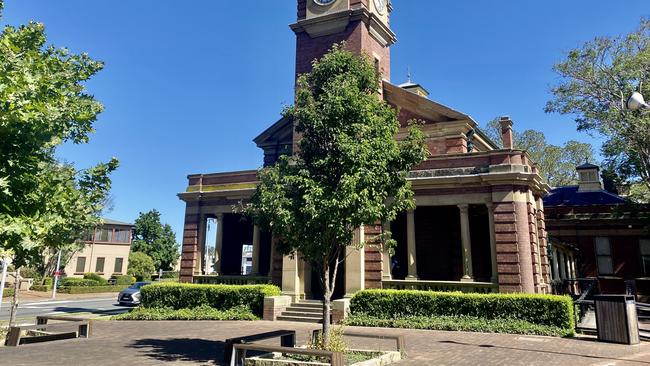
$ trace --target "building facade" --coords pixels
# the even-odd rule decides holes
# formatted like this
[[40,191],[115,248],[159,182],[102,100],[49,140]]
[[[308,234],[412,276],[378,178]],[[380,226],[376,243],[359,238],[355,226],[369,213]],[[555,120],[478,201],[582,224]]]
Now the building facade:
[[[400,131],[397,140],[405,135],[408,121],[415,118],[424,121],[423,129],[427,136],[427,145],[432,156],[408,174],[415,194],[416,209],[404,213],[391,223],[369,223],[356,231],[355,239],[370,242],[382,229],[382,225],[389,227],[398,244],[394,257],[373,244],[359,250],[350,248],[337,281],[337,296],[345,296],[365,288],[415,288],[464,291],[545,293],[549,291],[549,270],[546,246],[543,197],[549,190],[526,153],[513,148],[512,121],[507,117],[501,117],[503,148],[499,148],[483,134],[470,116],[429,99],[426,89],[410,80],[400,85],[391,83],[390,46],[397,40],[388,23],[392,5],[382,0],[298,0],[297,22],[290,26],[296,37],[296,75],[310,71],[312,61],[322,56],[336,43],[344,42],[348,51],[369,56],[382,76],[381,95],[384,100],[399,111]],[[181,270],[181,279],[188,282],[205,273],[206,220],[217,220],[215,271],[221,275],[235,275],[240,272],[242,245],[252,245],[252,275],[267,277],[281,286],[284,294],[297,298],[322,296],[309,265],[297,257],[282,256],[273,249],[276,239],[233,211],[233,206],[250,198],[257,184],[257,170],[189,175],[187,189],[178,195],[186,204]],[[253,140],[264,152],[264,166],[274,164],[281,155],[293,153],[297,139],[291,119],[281,118]]]
[[67,277],[83,277],[83,273],[96,273],[107,279],[114,275],[126,275],[128,266],[128,259],[130,251],[133,225],[131,224],[108,219],[104,219],[103,225],[99,226],[86,238],[83,249],[75,253],[69,261],[64,270]]
[[544,200],[546,211],[546,222],[552,249],[551,273],[553,281],[562,283],[563,287],[560,291],[572,291],[571,283],[577,279],[593,279],[597,281],[597,291],[604,293],[621,294],[628,292],[636,292],[646,299],[650,294],[650,234],[647,229],[650,222],[650,207],[642,205],[629,206],[622,197],[604,190],[600,180],[599,167],[592,164],[583,164],[577,168],[579,176],[579,185],[554,188]]

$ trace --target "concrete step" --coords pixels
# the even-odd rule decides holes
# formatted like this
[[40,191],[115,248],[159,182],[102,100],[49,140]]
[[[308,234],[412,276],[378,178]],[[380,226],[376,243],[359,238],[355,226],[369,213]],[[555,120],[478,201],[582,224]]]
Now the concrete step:
[[293,307],[298,307],[313,308],[322,309],[323,305],[322,302],[313,302],[299,301],[301,302],[293,303],[290,305]]
[[285,311],[299,312],[310,313],[322,314],[322,308],[308,307],[298,306],[300,305],[292,306],[294,305],[287,307]]
[[307,317],[299,316],[286,316],[282,315],[277,317],[277,320],[284,321],[302,322],[307,323],[322,323],[323,321],[322,319],[318,318]]
[[294,316],[301,317],[318,319],[322,319],[322,314],[318,313],[311,313],[296,311],[292,311],[288,310],[281,313],[282,316]]

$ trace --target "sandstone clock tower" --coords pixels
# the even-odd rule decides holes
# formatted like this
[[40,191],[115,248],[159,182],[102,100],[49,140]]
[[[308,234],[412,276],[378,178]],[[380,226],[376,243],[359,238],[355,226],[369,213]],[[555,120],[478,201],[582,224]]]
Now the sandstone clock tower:
[[298,21],[290,26],[297,36],[296,59],[296,76],[310,71],[312,61],[321,57],[330,49],[333,44],[345,41],[347,50],[356,53],[366,53],[374,62],[385,80],[390,80],[390,52],[389,48],[396,40],[395,34],[391,30],[389,26],[389,15],[392,10],[391,0],[298,0]]

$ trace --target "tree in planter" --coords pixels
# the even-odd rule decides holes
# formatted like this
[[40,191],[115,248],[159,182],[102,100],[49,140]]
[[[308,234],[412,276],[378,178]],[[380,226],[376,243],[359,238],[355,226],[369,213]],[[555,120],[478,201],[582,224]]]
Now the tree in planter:
[[169,224],[162,224],[160,218],[160,212],[155,209],[145,213],[140,213],[134,224],[132,246],[133,251],[145,253],[152,258],[156,269],[172,270],[179,258],[179,245],[176,241],[176,236]]
[[151,275],[155,272],[155,268],[153,259],[145,253],[141,252],[131,252],[129,255],[129,263],[128,267],[127,274],[136,278],[138,281],[149,280],[151,279]]
[[[84,233],[100,223],[100,214],[110,188],[109,174],[119,165],[115,159],[86,170],[78,170],[70,165],[57,162],[54,153],[56,147],[64,142],[81,143],[87,142],[97,116],[102,110],[102,105],[86,92],[83,84],[103,67],[102,63],[91,59],[85,54],[75,55],[64,49],[47,46],[43,24],[31,22],[19,27],[6,26],[0,34],[0,123],[0,249],[13,251],[12,262],[19,278],[21,267],[38,265],[43,248],[57,249],[62,245],[79,241]],[[14,324],[18,303],[18,291],[13,296],[10,324]]]
[[[412,189],[406,179],[407,172],[428,156],[422,131],[412,123],[404,140],[398,143],[395,138],[399,128],[397,112],[379,97],[380,76],[368,58],[356,56],[336,45],[322,59],[314,63],[312,72],[298,77],[295,105],[286,109],[284,114],[295,121],[296,132],[300,135],[299,150],[291,157],[282,157],[276,165],[261,170],[259,174],[260,183],[251,201],[242,210],[260,224],[281,239],[279,250],[286,255],[299,255],[318,271],[324,292],[323,317],[324,344],[329,343],[330,307],[337,272],[347,246],[351,246],[354,231],[361,226],[394,219],[397,213],[414,206]],[[385,245],[395,245],[387,233],[381,236]]]
[[650,118],[649,110],[631,110],[627,108],[628,98],[637,90],[648,99],[650,95],[650,19],[642,19],[639,28],[630,34],[619,37],[599,37],[569,52],[565,60],[555,65],[554,69],[562,78],[560,83],[551,89],[554,97],[546,104],[546,111],[574,115],[578,130],[596,132],[607,138],[602,151],[605,158],[606,168],[612,169],[629,184],[641,183],[650,189]]

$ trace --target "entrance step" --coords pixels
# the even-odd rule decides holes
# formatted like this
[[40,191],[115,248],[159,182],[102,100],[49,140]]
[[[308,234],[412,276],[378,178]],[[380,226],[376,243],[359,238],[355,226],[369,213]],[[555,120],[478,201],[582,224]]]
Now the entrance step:
[[323,301],[314,300],[301,300],[292,304],[276,319],[286,321],[305,322],[312,323],[323,323],[322,311]]

